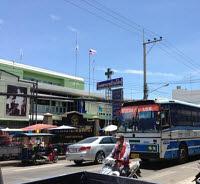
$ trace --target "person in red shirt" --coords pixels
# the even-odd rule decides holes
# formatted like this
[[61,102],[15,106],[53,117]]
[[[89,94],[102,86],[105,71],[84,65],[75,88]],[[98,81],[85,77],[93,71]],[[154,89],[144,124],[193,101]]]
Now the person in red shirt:
[[116,159],[116,167],[120,170],[121,174],[122,175],[126,175],[126,174],[129,170],[129,160],[130,150],[130,146],[129,142],[128,142],[125,140],[123,135],[121,134],[117,136],[116,135],[117,141],[117,142],[114,148],[109,156],[115,159]]

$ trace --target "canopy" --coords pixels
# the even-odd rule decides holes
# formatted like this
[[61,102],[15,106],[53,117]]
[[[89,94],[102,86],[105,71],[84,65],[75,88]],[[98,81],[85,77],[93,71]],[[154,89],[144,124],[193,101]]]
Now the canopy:
[[11,132],[22,132],[24,130],[20,129],[13,129],[6,127],[8,128],[1,128],[0,131]]
[[27,127],[22,128],[23,131],[33,131],[47,129],[54,128],[58,126],[46,124],[34,124],[36,125],[32,125]]
[[52,136],[55,134],[45,133],[22,133],[14,135],[17,137],[41,137],[48,136]]
[[117,126],[115,125],[109,125],[105,127],[101,130],[103,130],[109,132],[116,131],[117,130]]
[[50,128],[50,130],[60,130],[73,129],[77,129],[75,127],[64,125],[54,128]]

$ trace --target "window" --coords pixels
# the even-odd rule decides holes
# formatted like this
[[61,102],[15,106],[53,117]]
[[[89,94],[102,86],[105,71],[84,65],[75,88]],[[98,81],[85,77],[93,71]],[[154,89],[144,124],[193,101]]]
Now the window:
[[117,142],[117,139],[115,137],[111,137],[112,142],[115,143]]
[[50,101],[40,99],[40,100],[37,101],[38,105],[50,105]]
[[111,138],[110,137],[107,137],[103,138],[100,142],[100,144],[113,144],[113,142]]
[[95,137],[89,137],[91,138],[87,138],[83,140],[78,142],[77,144],[80,144],[91,143],[97,140],[99,138]]
[[151,112],[152,111],[143,111],[145,112],[140,112],[139,115],[139,119],[148,119],[152,118],[151,115],[152,117]]

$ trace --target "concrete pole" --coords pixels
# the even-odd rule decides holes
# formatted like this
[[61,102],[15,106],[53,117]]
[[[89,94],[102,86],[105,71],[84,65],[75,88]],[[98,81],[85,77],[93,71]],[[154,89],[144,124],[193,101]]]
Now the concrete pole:
[[146,100],[147,100],[148,96],[147,84],[146,79],[146,45],[147,44],[143,43],[143,68],[144,82],[143,91],[144,89],[144,94],[143,99]]
[[0,167],[0,184],[3,184],[3,178],[1,169],[1,165]]

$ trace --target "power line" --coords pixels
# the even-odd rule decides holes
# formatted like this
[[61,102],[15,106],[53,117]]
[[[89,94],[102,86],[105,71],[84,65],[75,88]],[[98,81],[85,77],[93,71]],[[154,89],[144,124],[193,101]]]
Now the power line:
[[69,0],[64,0],[64,2],[69,3],[74,6],[85,11],[86,11],[90,14],[104,20],[105,21],[110,23],[120,28],[121,29],[125,30],[129,32],[133,32],[133,31],[124,27],[123,27],[120,25],[108,19],[106,19],[106,18],[91,11],[86,8],[82,7],[78,5],[73,2],[72,2]]
[[[130,32],[133,32],[133,29],[140,33],[142,29],[145,29],[145,32],[149,35],[158,35],[158,34],[136,23],[122,15],[116,12],[95,0],[92,1],[104,8],[104,10],[94,5],[86,0],[82,0],[82,2],[84,2],[88,5],[107,15],[108,15],[119,22],[124,24],[127,26],[131,27],[132,29],[131,30],[124,27],[124,25],[122,26],[118,23],[112,21],[98,14],[91,11],[84,7],[78,5],[68,0],[63,0],[67,3],[69,3],[76,7],[88,12],[89,13],[112,24],[120,28]],[[177,61],[194,71],[199,72],[199,71],[197,68],[198,64],[195,64],[193,60],[187,56],[181,51],[174,47],[172,45],[169,41],[165,40],[169,45],[165,44],[167,43],[162,43],[163,47],[158,47],[160,49],[166,53],[171,57],[175,58]],[[168,49],[169,50],[164,49],[163,46],[164,47]],[[179,56],[177,59],[176,55]],[[133,24],[137,26],[135,26],[131,25]],[[168,51],[170,50],[171,52]],[[180,60],[181,57],[181,62]]]
[[[148,34],[154,35],[158,35],[158,34],[142,26],[127,18],[121,14],[109,8],[95,0],[91,1],[96,3],[94,4],[90,3],[86,0],[82,0],[82,1],[101,12],[105,13],[105,14],[110,16],[116,20],[117,20],[124,23],[125,24],[132,27],[134,29],[141,33],[143,28]],[[194,64],[196,66],[195,69],[197,72],[196,67],[200,67],[200,65],[194,62],[190,57],[186,56],[183,52],[179,50],[175,47],[173,47],[173,46],[170,42],[166,40],[166,41],[170,46],[164,43],[160,43],[164,46],[169,49],[173,52],[175,53],[184,60],[192,65],[193,67],[191,67],[184,63],[185,66],[193,70],[194,70]],[[97,4],[104,8],[105,9],[102,9],[97,6],[94,6]],[[135,26],[131,25],[133,24],[137,25]],[[112,15],[114,14],[115,16]],[[129,23],[131,22],[132,24]],[[116,16],[117,14],[117,18]],[[163,50],[162,48],[161,50]],[[108,11],[105,11],[106,10]],[[127,21],[124,21],[125,20]]]

